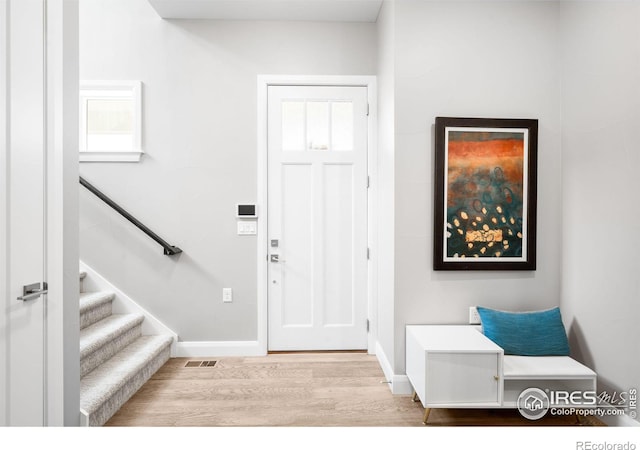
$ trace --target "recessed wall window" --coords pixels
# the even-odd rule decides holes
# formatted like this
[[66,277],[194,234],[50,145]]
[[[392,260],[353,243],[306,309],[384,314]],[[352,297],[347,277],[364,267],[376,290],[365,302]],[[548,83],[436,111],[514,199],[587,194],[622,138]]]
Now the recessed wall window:
[[80,161],[111,161],[134,162],[139,161],[143,152],[141,142],[141,81],[86,81],[81,83],[80,96]]

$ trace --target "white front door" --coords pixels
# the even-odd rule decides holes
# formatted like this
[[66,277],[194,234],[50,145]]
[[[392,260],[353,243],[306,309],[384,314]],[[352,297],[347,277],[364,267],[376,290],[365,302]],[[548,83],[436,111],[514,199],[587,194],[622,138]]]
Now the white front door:
[[46,137],[44,130],[45,111],[44,88],[44,9],[42,0],[0,1],[1,57],[0,96],[4,101],[0,134],[2,153],[0,157],[0,209],[2,224],[0,228],[0,259],[3,303],[0,308],[0,382],[2,411],[0,425],[19,426],[43,426],[45,418],[44,384],[45,364],[45,296],[27,296],[24,301],[23,286],[43,282],[45,278],[45,249],[44,145]]
[[307,86],[269,86],[268,91],[268,272],[268,350],[345,350],[367,349],[367,87]]

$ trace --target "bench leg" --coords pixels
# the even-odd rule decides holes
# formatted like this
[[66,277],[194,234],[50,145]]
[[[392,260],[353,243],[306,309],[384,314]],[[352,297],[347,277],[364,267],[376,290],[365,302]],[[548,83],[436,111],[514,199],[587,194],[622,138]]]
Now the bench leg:
[[416,391],[413,392],[412,400],[413,402],[417,402],[418,400],[418,396]]
[[426,425],[427,425],[428,420],[431,410],[431,408],[425,408],[423,419],[423,424]]

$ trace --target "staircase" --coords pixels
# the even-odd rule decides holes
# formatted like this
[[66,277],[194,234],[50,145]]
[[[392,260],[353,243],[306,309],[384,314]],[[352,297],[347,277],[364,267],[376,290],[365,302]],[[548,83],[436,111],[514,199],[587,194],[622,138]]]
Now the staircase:
[[98,290],[91,292],[84,292],[85,279],[88,272],[80,271],[80,370],[81,374],[80,393],[80,402],[83,424],[89,426],[103,426],[141,386],[169,359],[175,335],[167,334],[151,335],[143,334],[144,313],[140,312],[114,314],[113,302],[116,298],[116,293],[109,290]]

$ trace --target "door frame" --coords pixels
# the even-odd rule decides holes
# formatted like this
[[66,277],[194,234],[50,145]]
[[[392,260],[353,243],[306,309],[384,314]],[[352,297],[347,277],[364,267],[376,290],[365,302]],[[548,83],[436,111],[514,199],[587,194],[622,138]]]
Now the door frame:
[[[8,179],[4,177],[7,173],[8,156],[5,150],[0,150],[0,250],[0,290],[0,308],[6,311],[10,290],[8,284],[7,262],[6,258],[8,245],[7,222],[6,212],[8,207]],[[8,112],[9,106],[6,102],[9,90],[8,81],[8,38],[9,32],[7,18],[8,13],[6,0],[0,0],[0,22],[3,26],[3,31],[0,35],[0,81],[0,104],[5,106],[0,109],[0,141],[3,149],[8,149]],[[6,378],[7,368],[7,347],[4,340],[9,338],[4,334],[0,336],[0,406],[0,425],[6,425],[8,418],[7,397],[8,393],[6,388],[7,382]],[[6,333],[7,326],[5,313],[0,312],[0,333]]]
[[46,120],[46,177],[45,181],[46,199],[46,262],[48,283],[46,333],[45,412],[47,426],[77,426],[81,424],[80,408],[79,301],[79,217],[78,183],[79,171],[78,147],[79,135],[79,0],[45,0],[46,16],[45,29],[47,38],[45,50],[46,74],[45,92]]
[[309,86],[366,87],[369,107],[367,138],[368,142],[367,156],[368,173],[369,179],[367,220],[369,256],[367,275],[367,315],[369,322],[369,330],[367,338],[369,354],[375,354],[377,338],[377,283],[373,282],[377,279],[377,223],[374,219],[377,215],[377,87],[376,76],[327,76],[293,75],[257,75],[257,198],[259,209],[257,224],[257,333],[259,353],[267,355],[268,351],[268,233],[267,225],[268,209],[268,182],[267,178],[268,168],[268,130],[267,126],[268,114],[268,86]]

